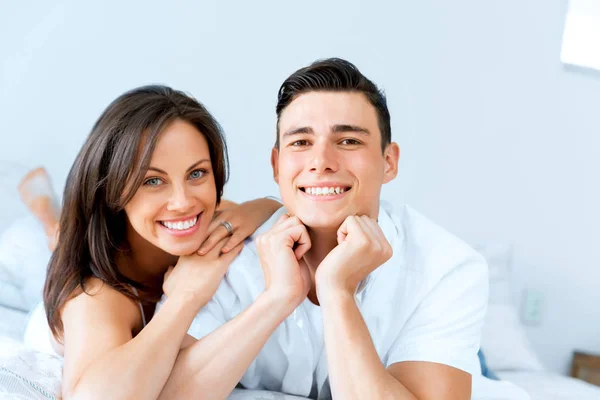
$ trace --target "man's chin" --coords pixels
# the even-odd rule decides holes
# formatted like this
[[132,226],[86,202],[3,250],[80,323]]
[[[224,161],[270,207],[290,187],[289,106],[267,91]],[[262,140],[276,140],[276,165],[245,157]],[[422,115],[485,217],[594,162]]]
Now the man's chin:
[[298,218],[302,221],[302,223],[310,229],[317,230],[327,231],[328,230],[337,230],[341,225],[344,221],[346,217],[343,215],[333,215],[325,213],[324,214],[311,212],[309,213],[301,213],[297,214]]

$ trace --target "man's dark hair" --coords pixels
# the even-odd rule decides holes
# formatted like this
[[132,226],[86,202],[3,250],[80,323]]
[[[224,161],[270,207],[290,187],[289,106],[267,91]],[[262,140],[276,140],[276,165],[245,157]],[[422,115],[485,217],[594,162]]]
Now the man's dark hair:
[[308,66],[300,69],[295,72],[284,81],[279,90],[276,109],[277,117],[277,135],[275,147],[279,148],[279,123],[282,112],[295,98],[304,93],[315,91],[352,92],[362,93],[373,106],[377,113],[379,129],[381,133],[382,152],[391,141],[391,133],[390,116],[385,95],[374,83],[363,75],[355,65],[343,59],[337,58],[330,58],[316,61]]

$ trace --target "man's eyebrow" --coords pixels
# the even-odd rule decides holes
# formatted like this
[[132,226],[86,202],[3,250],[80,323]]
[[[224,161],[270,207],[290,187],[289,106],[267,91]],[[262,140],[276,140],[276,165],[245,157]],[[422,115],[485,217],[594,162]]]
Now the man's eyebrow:
[[290,136],[298,134],[312,134],[315,132],[309,127],[301,127],[297,128],[294,128],[289,130],[282,135],[283,137]]
[[[334,133],[341,133],[354,132],[367,135],[371,135],[368,129],[356,125],[342,124],[336,124],[331,127],[331,131]],[[297,128],[294,128],[286,132],[282,135],[283,137],[290,136],[298,134],[314,134],[314,130],[310,127],[301,127]]]
[[[203,159],[198,161],[192,165],[187,169],[188,173],[190,171],[199,165],[203,163],[210,162],[210,159]],[[148,169],[148,170],[152,170],[163,174],[168,176],[167,172],[166,172],[161,169],[154,167],[150,166]]]
[[354,125],[341,124],[337,125],[332,126],[332,132],[337,133],[355,132],[361,134],[370,135],[370,133],[368,129],[358,126]]

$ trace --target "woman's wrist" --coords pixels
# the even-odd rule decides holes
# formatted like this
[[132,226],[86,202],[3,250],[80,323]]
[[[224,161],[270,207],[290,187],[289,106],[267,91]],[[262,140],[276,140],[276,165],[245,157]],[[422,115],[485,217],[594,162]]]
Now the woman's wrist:
[[200,309],[206,305],[210,299],[209,297],[202,293],[199,293],[185,290],[187,291],[180,291],[173,294],[166,299],[172,299],[175,304],[180,308],[193,310],[196,315]]

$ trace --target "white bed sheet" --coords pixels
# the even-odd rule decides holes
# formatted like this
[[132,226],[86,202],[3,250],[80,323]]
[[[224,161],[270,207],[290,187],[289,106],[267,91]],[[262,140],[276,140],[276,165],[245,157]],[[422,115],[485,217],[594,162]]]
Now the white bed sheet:
[[574,378],[543,372],[503,371],[496,374],[503,380],[509,381],[514,383],[527,391],[532,400],[600,400],[600,387],[595,386]]

